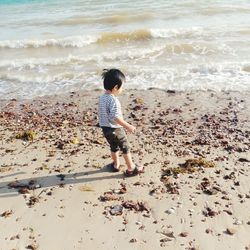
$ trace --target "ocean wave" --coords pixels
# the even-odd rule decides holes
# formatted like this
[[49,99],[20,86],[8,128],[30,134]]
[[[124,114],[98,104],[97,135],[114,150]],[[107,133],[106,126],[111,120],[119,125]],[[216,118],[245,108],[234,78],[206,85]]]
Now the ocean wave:
[[[153,65],[156,59],[159,65],[166,63],[166,59],[173,64],[176,58],[182,57],[186,60],[197,58],[204,58],[208,56],[220,54],[232,55],[234,51],[229,47],[222,44],[212,44],[203,42],[189,43],[180,43],[174,42],[166,44],[165,42],[160,45],[155,45],[149,48],[144,47],[137,48],[137,47],[121,50],[120,49],[109,51],[103,51],[103,52],[86,55],[80,55],[78,56],[70,54],[65,57],[54,57],[52,56],[40,58],[32,58],[1,60],[0,63],[0,72],[31,72],[43,73],[52,70],[64,70],[78,68],[90,67],[93,68],[107,64],[113,64],[119,62],[136,65],[136,64]],[[246,66],[245,71],[248,71],[248,66]]]
[[49,74],[37,76],[37,75],[22,74],[4,73],[0,74],[0,81],[4,81],[20,83],[26,84],[28,83],[37,84],[41,84],[56,83],[54,82],[61,83],[65,82],[69,83],[73,80],[79,80],[84,79],[86,74],[82,73],[71,72],[67,71],[69,72],[65,72],[53,75],[49,75]]
[[247,27],[243,29],[236,31],[241,35],[245,35],[249,36],[250,34],[250,27]]
[[139,22],[148,20],[152,18],[153,16],[152,14],[148,13],[142,13],[144,14],[140,14],[132,15],[128,14],[114,15],[101,18],[97,19],[97,22],[101,23],[112,24],[118,24],[122,23],[122,24],[135,22]]
[[206,6],[206,8],[202,8],[199,10],[197,10],[197,13],[200,14],[210,16],[224,14],[238,14],[242,13],[243,14],[248,13],[250,12],[249,8],[241,7],[239,5],[237,6],[231,6],[233,5],[225,6],[225,5],[222,7],[210,7]]
[[39,67],[44,66],[54,66],[71,64],[75,64],[84,63],[93,60],[93,59],[88,58],[69,55],[68,57],[62,58],[31,58],[27,59],[11,60],[5,60],[0,62],[0,69],[3,70],[5,69],[10,70],[17,70],[19,71],[24,70],[28,70],[39,69]]
[[213,45],[213,46],[209,44],[204,43],[200,43],[196,42],[198,43],[171,43],[167,45],[166,44],[165,50],[167,54],[173,54],[171,55],[182,54],[188,54],[205,55],[209,55],[214,54],[219,52],[217,51],[222,51],[222,49]]
[[[243,78],[249,82],[250,70],[250,62],[246,62],[244,63],[215,63],[196,65],[183,65],[178,67],[170,66],[170,65],[166,68],[164,65],[153,68],[149,66],[133,65],[128,66],[124,68],[124,69],[128,75],[128,79],[132,78],[141,74],[145,77],[144,81],[151,81],[155,79],[162,80],[166,80],[174,82],[177,79],[181,79],[184,81],[190,79],[214,79],[224,79],[225,83],[228,81],[232,81]],[[59,71],[44,72],[38,75],[35,71],[31,73],[27,72],[23,73],[22,71],[8,72],[0,72],[0,80],[22,82],[45,83],[65,81],[70,80],[84,79],[96,75],[97,78],[96,72],[85,71],[81,68],[77,69],[72,68],[61,72]]]
[[15,70],[19,71],[26,70],[38,70],[42,67],[59,66],[71,66],[91,64],[95,65],[102,64],[106,61],[114,61],[119,60],[119,61],[123,60],[124,61],[141,59],[152,56],[164,50],[165,46],[157,46],[150,48],[135,48],[128,51],[124,50],[115,51],[111,52],[104,52],[97,54],[86,56],[78,56],[70,55],[66,57],[56,58],[51,57],[47,58],[31,58],[15,60],[4,60],[0,61],[0,70],[4,71],[5,70]]
[[113,33],[108,33],[102,34],[100,38],[97,41],[97,43],[107,43],[116,42],[138,41],[154,39],[162,38],[160,39],[169,38],[185,38],[196,37],[200,36],[204,34],[204,30],[202,28],[198,27],[191,27],[193,28],[189,28],[167,29],[142,29],[130,32],[117,33],[111,32]]
[[57,39],[34,40],[27,39],[21,40],[10,40],[0,41],[0,48],[21,49],[31,48],[50,47],[79,47],[77,48],[83,47],[92,43],[96,42],[97,38],[92,36],[71,36],[69,37],[68,37]]
[[58,26],[76,25],[87,24],[91,22],[91,19],[83,16],[76,16],[60,21],[56,22],[55,25]]
[[243,71],[250,73],[250,64],[246,64],[248,65],[244,65],[242,68]]
[[131,23],[144,21],[148,20],[152,18],[152,14],[148,13],[146,13],[135,15],[128,14],[122,13],[123,14],[112,15],[104,17],[98,18],[91,18],[83,16],[74,16],[56,23],[55,25],[58,26],[63,26],[67,25],[69,26],[74,25],[93,24],[119,24],[127,24]]
[[198,37],[204,34],[204,29],[200,27],[191,27],[189,28],[185,28],[167,29],[150,29],[150,34],[151,32],[152,37],[157,38],[170,38],[174,37],[183,38]]
[[139,41],[162,38],[160,39],[169,38],[183,38],[198,37],[205,33],[202,28],[196,27],[191,28],[187,28],[169,29],[142,29],[129,32],[110,32],[97,35],[87,35],[71,36],[63,38],[56,38],[36,40],[27,39],[19,40],[8,40],[0,41],[0,48],[21,49],[31,48],[50,47],[73,47],[80,48],[95,43],[101,44],[126,42],[133,41]]
[[[146,89],[150,88],[171,89],[179,91],[184,91],[201,90],[205,91],[209,90],[218,91],[226,90],[239,91],[250,91],[249,76],[250,76],[249,67],[250,63],[246,62],[243,64],[236,64],[232,63],[220,64],[221,63],[184,66],[176,67],[173,65],[159,67],[159,66],[153,68],[149,66],[131,65],[124,66],[120,65],[120,67],[126,74],[127,79],[126,84],[126,89]],[[68,71],[62,73],[38,75],[34,74],[10,73],[0,74],[0,98],[16,98],[17,96],[31,98],[36,96],[48,94],[49,95],[63,92],[76,91],[80,89],[91,90],[98,88],[102,88],[100,77],[101,70],[85,71]]]
[[143,69],[139,66],[130,67],[130,71],[135,73],[131,75],[128,73],[127,81],[130,85],[127,87],[136,89],[145,88],[153,87],[157,88],[180,90],[184,91],[197,90],[203,90],[205,91],[210,90],[217,91],[228,90],[239,91],[250,90],[250,86],[249,79],[250,73],[243,70],[246,65],[250,65],[249,62],[244,64],[226,63],[222,64],[218,63],[178,67],[159,68],[145,68]]
[[151,34],[150,30],[144,29],[145,30],[141,29],[143,30],[138,30],[131,32],[120,33],[116,33],[112,32],[113,33],[108,33],[102,34],[102,35],[97,41],[97,43],[101,44],[106,43],[116,42],[133,41],[150,40],[148,39],[152,38],[152,34]]

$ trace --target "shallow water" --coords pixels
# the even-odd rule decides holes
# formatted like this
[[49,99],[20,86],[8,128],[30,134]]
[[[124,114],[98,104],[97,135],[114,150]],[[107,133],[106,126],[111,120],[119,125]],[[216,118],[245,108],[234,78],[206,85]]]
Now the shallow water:
[[250,1],[244,1],[180,1],[128,1],[117,1],[113,0],[106,3],[97,0],[89,1],[66,1],[52,0],[43,1],[33,0],[0,1],[0,94],[1,98],[31,97],[41,95],[88,89],[102,88],[102,83],[100,75],[103,68],[117,67],[124,71],[127,77],[126,87],[144,89],[151,87],[180,90],[236,90],[245,91],[250,89]]

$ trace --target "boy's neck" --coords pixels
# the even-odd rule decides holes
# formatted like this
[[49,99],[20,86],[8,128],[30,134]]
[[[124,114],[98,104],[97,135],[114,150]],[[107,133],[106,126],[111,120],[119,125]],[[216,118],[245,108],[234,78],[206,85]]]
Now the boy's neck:
[[115,96],[116,95],[112,92],[114,91],[108,90],[105,91],[106,94],[110,94]]

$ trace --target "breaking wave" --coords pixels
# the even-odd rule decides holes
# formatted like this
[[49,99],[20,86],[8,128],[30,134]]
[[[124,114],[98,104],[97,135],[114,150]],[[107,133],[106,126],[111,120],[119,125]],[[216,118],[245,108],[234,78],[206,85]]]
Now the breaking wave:
[[82,16],[74,16],[70,18],[66,19],[56,23],[57,26],[62,26],[69,25],[69,26],[73,25],[92,24],[97,24],[95,23],[104,24],[112,24],[110,25],[119,24],[126,24],[148,20],[152,18],[152,14],[146,13],[142,13],[144,14],[132,15],[128,15],[124,14],[118,15],[120,14],[108,16],[100,18],[90,18]]
[[[201,81],[205,79],[214,81],[218,83],[220,79],[223,83],[227,84],[228,81],[233,82],[239,81],[244,79],[243,83],[244,81],[250,87],[249,83],[250,69],[250,65],[249,61],[244,63],[236,64],[232,63],[218,64],[207,64],[184,66],[178,69],[178,68],[169,66],[166,70],[164,66],[157,68],[159,69],[148,67],[142,67],[139,65],[135,65],[127,66],[126,71],[127,75],[130,80],[137,77],[139,74],[143,75],[145,81],[150,81],[148,82],[156,81],[157,87],[160,87],[162,81],[166,81],[173,82],[178,81],[178,79],[182,79],[184,83],[186,79],[194,80],[196,79]],[[80,69],[75,71],[73,68],[69,68],[65,67],[69,70],[63,70],[59,73],[44,72],[44,74],[37,75],[36,71],[28,72],[22,72],[20,71],[0,73],[0,80],[21,82],[25,83],[29,82],[46,83],[57,81],[76,79],[85,79],[87,75],[99,77],[97,72],[87,72],[82,73]],[[138,73],[138,75],[134,75],[134,71]],[[86,67],[83,64],[82,67]],[[160,82],[157,83],[158,79]],[[128,80],[128,85],[130,84]]]
[[202,28],[194,27],[185,29],[184,28],[176,29],[142,29],[129,32],[114,32],[104,33],[100,35],[90,35],[86,36],[82,35],[76,36],[71,36],[57,39],[55,38],[36,40],[29,39],[17,40],[8,40],[0,41],[0,48],[21,49],[29,48],[52,47],[74,47],[79,48],[95,43],[101,44],[114,43],[134,41],[138,41],[154,39],[174,38],[176,37],[181,38],[185,38],[201,36],[204,33]]
[[58,39],[54,39],[36,40],[27,39],[21,40],[10,40],[0,41],[0,48],[21,49],[31,48],[50,47],[82,47],[90,44],[96,41],[96,38],[95,38],[91,36],[69,36],[71,37],[67,37]]

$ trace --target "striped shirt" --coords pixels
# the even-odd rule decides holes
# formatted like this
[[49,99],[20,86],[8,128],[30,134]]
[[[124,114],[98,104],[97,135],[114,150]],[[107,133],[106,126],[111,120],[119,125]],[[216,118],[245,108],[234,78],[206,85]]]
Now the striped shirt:
[[105,127],[118,128],[122,127],[122,126],[118,124],[113,120],[116,118],[122,118],[123,120],[123,117],[121,109],[121,105],[118,99],[118,98],[111,94],[106,93],[102,95],[101,95],[99,99],[98,115],[99,119],[99,123],[100,127]]

